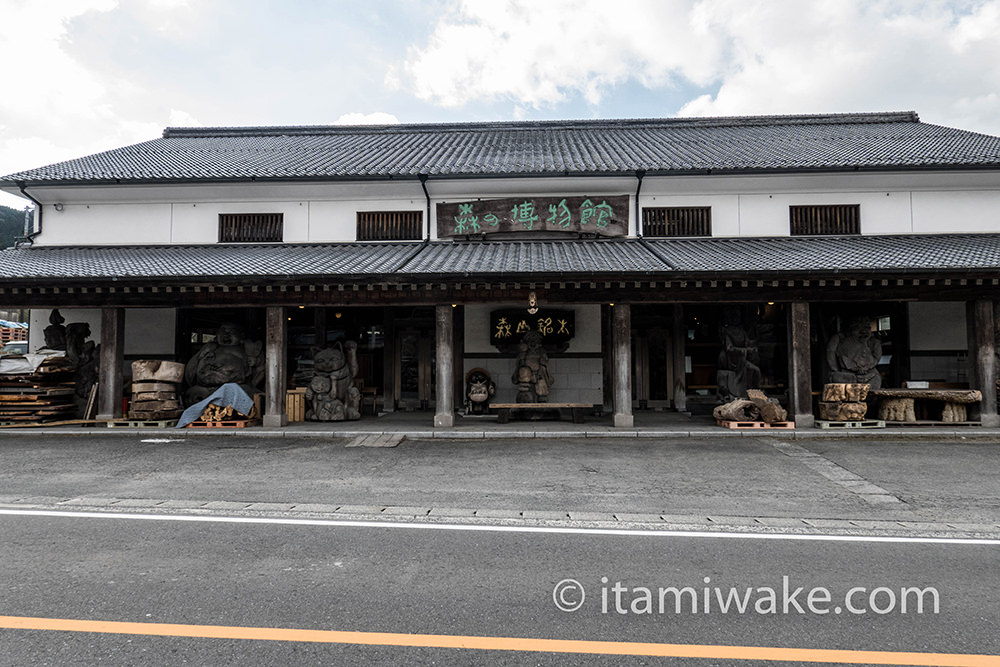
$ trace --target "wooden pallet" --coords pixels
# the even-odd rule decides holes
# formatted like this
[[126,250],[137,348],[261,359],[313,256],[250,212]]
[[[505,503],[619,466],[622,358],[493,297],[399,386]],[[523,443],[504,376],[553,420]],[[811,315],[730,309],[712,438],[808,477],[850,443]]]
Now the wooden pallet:
[[170,428],[176,425],[178,419],[168,420],[126,420],[112,420],[107,422],[108,428]]
[[730,429],[780,429],[785,430],[790,429],[794,429],[794,422],[789,421],[781,422],[769,423],[757,421],[735,421],[717,420],[717,425]]
[[886,426],[898,427],[896,426],[915,427],[941,427],[964,426],[981,426],[981,421],[970,421],[950,422],[931,420],[901,421],[885,420]]
[[886,424],[885,420],[866,420],[844,421],[816,420],[816,426],[821,429],[841,429],[860,428],[864,429],[881,428],[885,428]]
[[255,420],[246,419],[242,420],[210,421],[194,421],[187,425],[186,428],[241,428],[249,426],[254,426],[259,423]]

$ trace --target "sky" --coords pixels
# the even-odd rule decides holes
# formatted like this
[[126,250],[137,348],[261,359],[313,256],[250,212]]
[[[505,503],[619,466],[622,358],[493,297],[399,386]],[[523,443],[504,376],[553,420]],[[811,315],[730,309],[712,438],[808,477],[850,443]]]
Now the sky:
[[[1000,0],[365,0],[0,0],[0,176],[159,137],[167,126],[249,126],[719,116],[916,110],[922,121],[1000,136]],[[0,193],[0,204],[22,208],[28,200]]]

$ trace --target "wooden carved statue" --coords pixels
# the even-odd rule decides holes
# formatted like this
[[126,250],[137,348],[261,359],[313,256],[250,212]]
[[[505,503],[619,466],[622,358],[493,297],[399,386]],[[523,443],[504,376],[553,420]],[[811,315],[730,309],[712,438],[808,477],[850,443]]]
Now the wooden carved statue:
[[828,341],[826,352],[830,371],[828,383],[846,383],[869,384],[871,389],[881,389],[881,377],[877,369],[882,353],[882,342],[872,333],[871,318],[864,316],[859,316],[851,320],[846,330],[837,333]]
[[756,334],[752,327],[744,326],[740,309],[732,306],[723,311],[719,335],[722,347],[717,360],[717,395],[719,400],[725,403],[737,398],[746,398],[748,389],[759,389],[761,384],[761,372],[759,366],[759,353]]
[[548,357],[542,344],[542,335],[534,331],[530,331],[523,336],[520,345],[512,380],[516,385],[518,390],[516,402],[523,403],[547,402],[550,387],[554,381],[548,370]]
[[467,414],[484,414],[488,412],[490,400],[495,393],[495,383],[488,372],[481,368],[473,368],[466,375]]
[[204,344],[185,366],[185,380],[190,386],[185,395],[185,400],[188,405],[195,403],[207,397],[225,383],[237,383],[250,396],[258,392],[265,375],[263,344],[259,341],[246,340],[245,332],[240,325],[233,323],[223,323],[217,331],[215,341]]
[[336,421],[360,419],[361,393],[354,383],[359,369],[357,357],[357,342],[348,341],[342,344],[339,342],[327,347],[314,349],[313,358],[314,375],[306,393],[307,408],[306,419],[314,421]]

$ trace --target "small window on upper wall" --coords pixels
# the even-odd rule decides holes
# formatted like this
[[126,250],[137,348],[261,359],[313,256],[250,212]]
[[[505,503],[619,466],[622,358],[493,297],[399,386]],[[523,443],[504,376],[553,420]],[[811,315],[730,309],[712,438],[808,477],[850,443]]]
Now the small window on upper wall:
[[357,213],[357,241],[391,241],[422,240],[422,211],[385,211],[377,212],[366,211]]
[[711,207],[659,207],[657,208],[643,208],[643,236],[652,237],[684,237],[711,236]]
[[810,206],[790,206],[790,235],[855,235],[860,234],[860,205],[812,205]]
[[259,243],[283,241],[283,213],[245,214],[219,214],[219,242]]

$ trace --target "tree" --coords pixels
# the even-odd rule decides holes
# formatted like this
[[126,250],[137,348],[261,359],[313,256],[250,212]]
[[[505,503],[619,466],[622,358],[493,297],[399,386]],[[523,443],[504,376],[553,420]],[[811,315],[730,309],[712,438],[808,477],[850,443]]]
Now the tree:
[[13,246],[16,238],[23,236],[24,224],[24,211],[4,206],[0,206],[0,248],[7,248]]

